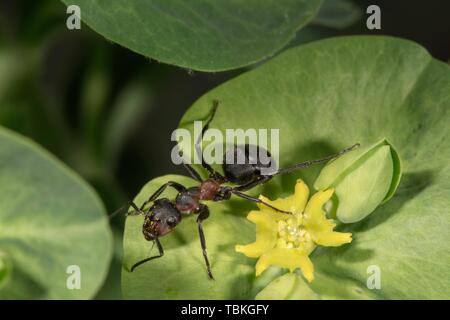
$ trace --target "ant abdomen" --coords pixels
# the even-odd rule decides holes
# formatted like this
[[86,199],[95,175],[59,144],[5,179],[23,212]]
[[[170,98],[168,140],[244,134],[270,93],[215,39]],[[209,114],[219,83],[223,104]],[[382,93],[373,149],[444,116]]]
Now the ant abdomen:
[[225,153],[222,166],[224,174],[228,181],[238,184],[245,184],[253,181],[256,177],[261,175],[263,167],[265,169],[274,167],[275,163],[269,151],[256,145],[244,144],[246,145],[236,145]]

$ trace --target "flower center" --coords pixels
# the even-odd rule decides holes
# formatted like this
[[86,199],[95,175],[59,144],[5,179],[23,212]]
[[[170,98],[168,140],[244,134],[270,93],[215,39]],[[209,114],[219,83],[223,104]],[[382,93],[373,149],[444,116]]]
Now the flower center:
[[277,235],[278,237],[277,246],[285,248],[304,248],[312,243],[311,237],[305,228],[302,223],[302,214],[294,214],[294,216],[284,221],[283,220],[278,222],[278,231]]

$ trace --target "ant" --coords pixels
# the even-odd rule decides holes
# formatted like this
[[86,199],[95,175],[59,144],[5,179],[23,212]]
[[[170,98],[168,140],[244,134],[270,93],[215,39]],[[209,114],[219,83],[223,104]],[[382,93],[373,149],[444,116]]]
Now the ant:
[[[202,224],[210,215],[208,206],[200,202],[205,200],[220,201],[228,200],[233,195],[253,202],[262,204],[284,214],[292,214],[276,208],[258,198],[243,193],[268,181],[277,175],[291,172],[335,159],[359,146],[356,144],[343,150],[336,154],[315,160],[309,160],[283,169],[279,169],[268,175],[263,175],[261,171],[274,163],[269,152],[262,147],[254,146],[258,152],[263,151],[267,155],[269,160],[267,164],[262,163],[259,158],[255,159],[250,156],[250,144],[235,146],[225,153],[224,160],[231,156],[235,159],[239,156],[245,156],[244,164],[222,162],[223,175],[216,171],[200,156],[202,167],[209,173],[209,177],[203,180],[198,172],[190,164],[182,163],[192,177],[199,182],[198,186],[187,188],[181,184],[173,181],[168,181],[158,189],[139,207],[133,202],[128,203],[135,210],[128,213],[128,215],[144,215],[143,234],[147,241],[154,241],[160,254],[139,261],[132,266],[131,273],[137,267],[149,261],[164,256],[164,251],[159,239],[173,230],[182,221],[182,214],[198,214],[197,224],[200,242],[209,278],[214,280],[207,254],[205,237]],[[211,115],[204,125],[195,145],[197,154],[201,154],[200,147],[203,137],[215,115],[219,104],[218,100],[214,100]],[[177,193],[176,199],[159,198],[163,191],[169,187],[175,189]],[[223,186],[224,183],[238,184],[236,186]],[[145,209],[149,203],[153,203],[149,208]],[[181,150],[178,155],[182,156]]]

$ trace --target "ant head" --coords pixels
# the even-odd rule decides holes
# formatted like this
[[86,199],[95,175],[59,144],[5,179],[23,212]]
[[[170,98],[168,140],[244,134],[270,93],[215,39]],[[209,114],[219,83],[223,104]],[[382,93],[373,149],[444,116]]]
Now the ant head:
[[158,237],[164,236],[173,230],[181,221],[181,213],[177,209],[172,202],[167,199],[163,198],[155,201],[153,205],[150,209],[144,220],[143,231],[146,240],[153,240]]

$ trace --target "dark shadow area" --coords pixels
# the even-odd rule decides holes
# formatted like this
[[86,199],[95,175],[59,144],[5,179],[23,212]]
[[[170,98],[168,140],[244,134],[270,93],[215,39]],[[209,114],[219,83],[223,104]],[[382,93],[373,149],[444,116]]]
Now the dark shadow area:
[[[450,59],[450,47],[449,43],[450,35],[450,2],[446,0],[439,0],[425,1],[415,0],[411,1],[405,0],[359,0],[354,3],[358,3],[363,10],[363,19],[350,29],[353,32],[361,33],[371,35],[387,35],[409,39],[422,45],[436,58],[447,63]],[[370,5],[378,5],[381,10],[381,30],[368,30],[365,25],[368,14],[365,14],[365,9]]]

